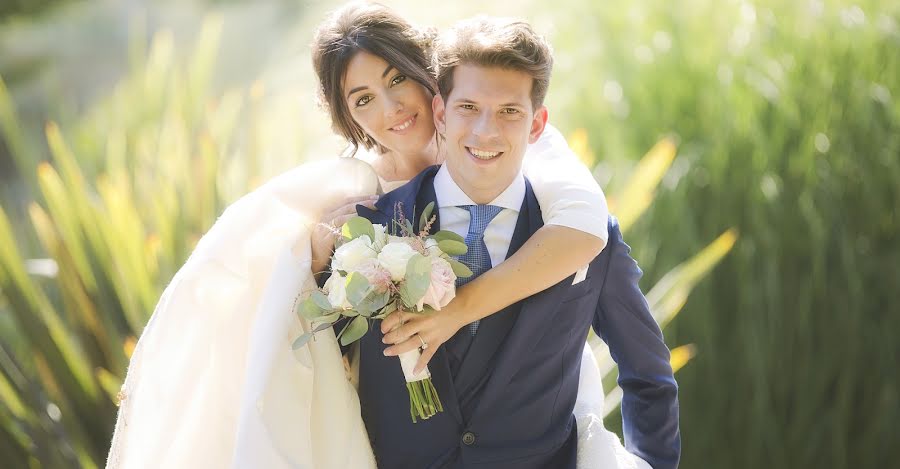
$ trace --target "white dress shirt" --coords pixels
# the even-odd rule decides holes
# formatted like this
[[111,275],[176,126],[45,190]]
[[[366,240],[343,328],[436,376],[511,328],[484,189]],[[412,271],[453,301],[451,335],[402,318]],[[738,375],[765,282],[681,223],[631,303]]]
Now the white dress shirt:
[[594,178],[592,173],[569,147],[563,135],[549,123],[536,143],[527,146],[523,164],[524,175],[528,178],[540,207],[545,224],[569,227],[601,238],[605,244],[608,239],[608,221],[609,211],[603,192]]
[[[489,224],[485,230],[483,239],[488,250],[493,268],[505,260],[518,219],[521,206],[524,200],[526,187],[524,177],[520,171],[509,186],[496,198],[488,204],[504,208]],[[471,216],[469,210],[459,207],[465,205],[478,205],[459,188],[444,164],[439,170],[434,179],[434,186],[441,229],[451,231],[465,238],[468,231]]]

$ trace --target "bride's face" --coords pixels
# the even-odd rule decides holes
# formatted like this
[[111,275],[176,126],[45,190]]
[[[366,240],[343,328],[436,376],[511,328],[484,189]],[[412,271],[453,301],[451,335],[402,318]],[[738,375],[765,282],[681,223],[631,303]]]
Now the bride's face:
[[434,136],[435,129],[432,117],[431,96],[425,87],[404,75],[380,57],[361,50],[350,60],[342,85],[349,110],[354,121],[361,126],[366,133],[384,147],[401,155],[420,153],[428,147]]

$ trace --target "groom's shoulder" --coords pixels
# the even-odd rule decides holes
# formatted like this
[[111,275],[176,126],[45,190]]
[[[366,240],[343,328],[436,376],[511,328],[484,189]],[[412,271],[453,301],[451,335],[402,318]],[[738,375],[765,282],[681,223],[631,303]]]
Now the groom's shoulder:
[[[622,274],[621,269],[639,268],[636,263],[630,256],[631,247],[625,243],[618,220],[615,216],[609,214],[607,224],[609,237],[606,244],[601,251],[588,265],[588,271],[594,274],[602,273],[602,278],[612,275],[618,275]],[[622,262],[629,258],[630,262]]]
[[382,195],[376,204],[379,207],[390,207],[385,203],[388,201],[395,202],[408,200],[417,196],[424,184],[430,183],[439,169],[441,165],[436,165],[425,169],[412,179],[406,183]]

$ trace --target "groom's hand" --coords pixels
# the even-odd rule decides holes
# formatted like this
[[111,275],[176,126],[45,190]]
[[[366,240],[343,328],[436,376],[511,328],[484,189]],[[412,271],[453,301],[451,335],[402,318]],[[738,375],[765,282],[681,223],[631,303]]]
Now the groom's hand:
[[426,367],[440,345],[448,340],[465,324],[459,321],[459,315],[445,310],[416,313],[397,311],[391,314],[382,321],[381,330],[384,335],[383,343],[391,345],[383,351],[386,356],[394,356],[423,347],[423,340],[427,345],[416,365],[414,372],[419,372]]

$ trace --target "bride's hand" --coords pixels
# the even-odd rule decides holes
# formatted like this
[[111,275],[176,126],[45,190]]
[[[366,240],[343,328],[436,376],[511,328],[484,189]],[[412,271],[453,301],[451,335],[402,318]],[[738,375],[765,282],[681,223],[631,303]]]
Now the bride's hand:
[[374,209],[374,205],[378,198],[377,196],[350,197],[342,201],[338,205],[327,210],[315,227],[311,236],[312,264],[312,272],[317,275],[325,271],[334,250],[335,238],[332,228],[339,228],[351,218],[357,215],[356,205],[363,205]]
[[398,311],[391,314],[382,321],[381,330],[384,335],[383,342],[392,345],[383,351],[386,356],[395,356],[422,347],[424,341],[428,346],[423,350],[414,370],[416,374],[426,367],[440,345],[447,341],[465,324],[459,320],[461,315],[450,311],[445,307],[442,311],[435,311],[419,313],[413,313]]

